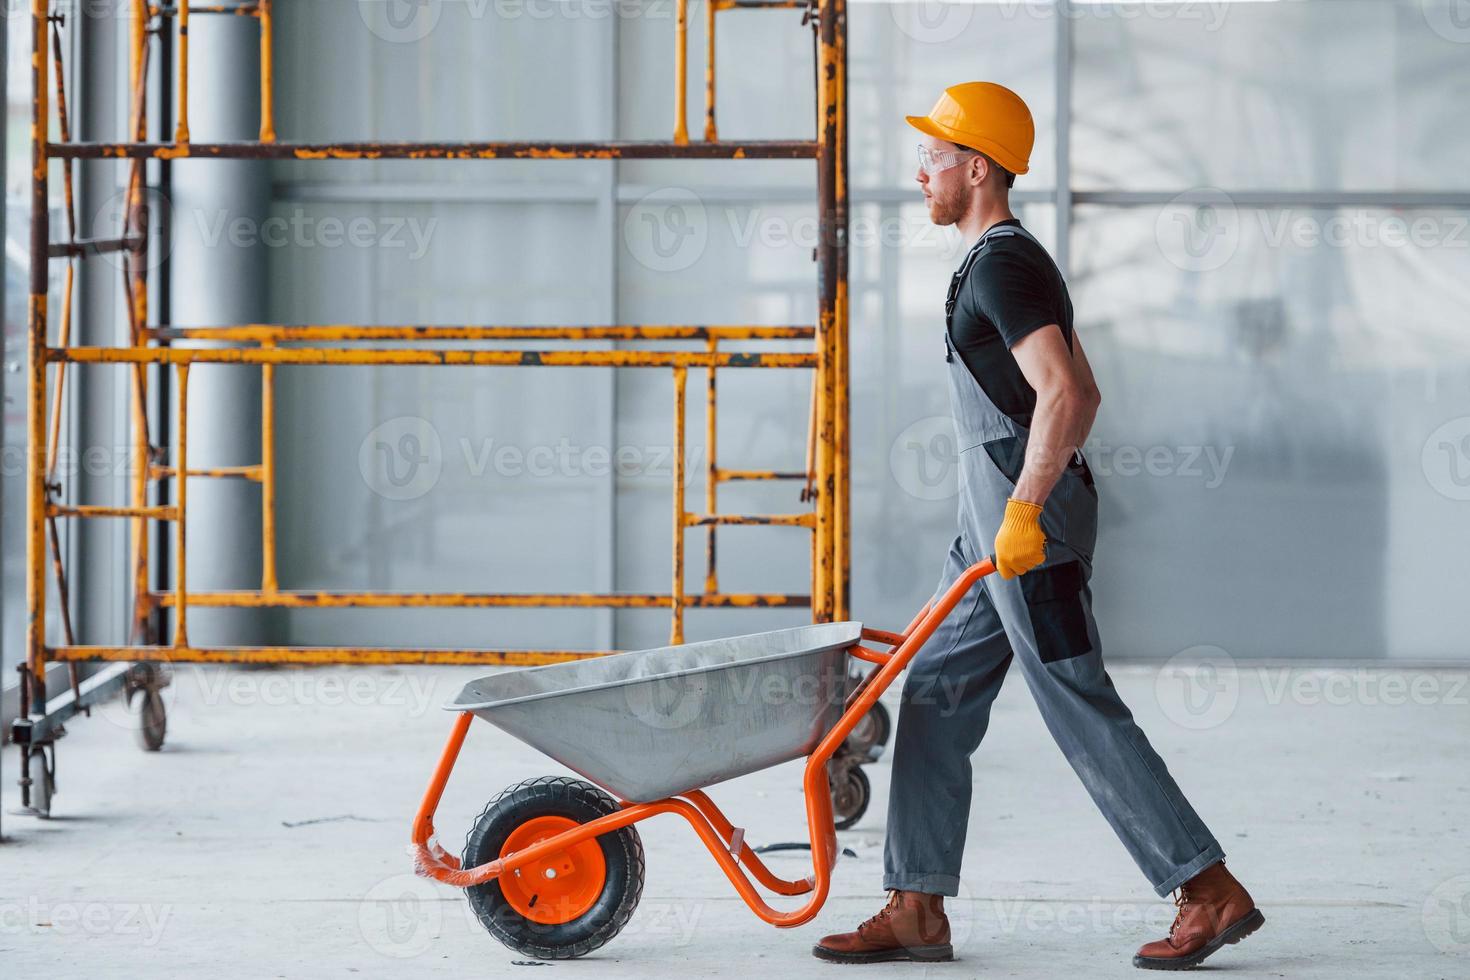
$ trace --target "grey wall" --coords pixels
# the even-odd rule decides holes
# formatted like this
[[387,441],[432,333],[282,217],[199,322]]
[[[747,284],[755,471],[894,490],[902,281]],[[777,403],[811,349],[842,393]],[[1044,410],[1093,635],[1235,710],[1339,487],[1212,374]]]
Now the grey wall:
[[[1239,243],[1219,268],[1194,268],[1168,238],[1173,194],[1207,187],[1319,194],[1464,189],[1454,152],[1437,141],[1470,77],[1464,50],[1412,2],[1216,6],[1192,19],[1076,9],[1073,277],[1080,326],[1106,393],[1091,453],[1102,474],[1103,528],[1096,573],[1100,612],[1114,655],[1165,656],[1207,642],[1239,656],[1464,656],[1465,615],[1452,601],[1468,522],[1424,446],[1437,425],[1470,413],[1463,326],[1466,252],[1449,239],[1421,247],[1293,246],[1270,236],[1277,220],[1323,223],[1343,210],[1284,198],[1276,210],[1226,203]],[[281,454],[285,583],[296,587],[665,591],[669,585],[669,375],[662,371],[309,369],[287,372]],[[328,248],[309,240],[270,250],[270,316],[277,321],[395,323],[810,322],[814,309],[809,166],[777,163],[295,164],[277,168],[274,213],[315,227],[365,216],[370,239],[416,226],[427,244]],[[1056,13],[1045,6],[852,7],[853,343],[854,613],[875,623],[902,623],[930,592],[954,522],[937,336],[942,290],[962,247],[954,235],[929,228],[910,191],[912,139],[899,117],[926,109],[942,86],[974,75],[1003,79],[1031,100],[1040,131],[1025,218],[1048,242],[1054,238]],[[619,19],[580,17],[574,4],[535,8],[549,16],[496,16],[494,6],[443,4],[402,30],[365,22],[354,5],[303,5],[282,11],[279,53],[283,138],[665,138],[671,121],[672,5],[651,4]],[[660,642],[668,626],[663,612],[353,612],[292,615],[291,640],[629,647]],[[788,14],[722,16],[720,128],[725,138],[799,136],[811,131],[809,39]],[[799,373],[723,374],[720,457],[729,466],[792,467],[801,461],[808,382]],[[722,532],[722,586],[731,589],[804,589],[807,540],[799,531],[766,529]],[[437,436],[440,473],[431,489],[399,501],[374,491],[358,460],[373,427],[401,418],[387,432]],[[476,469],[488,440],[517,447],[623,447],[646,464],[623,476]],[[799,622],[801,612],[693,612],[693,638]],[[795,510],[793,486],[722,487],[722,509]],[[690,102],[698,132],[703,15],[695,6]],[[702,449],[702,376],[691,376],[691,452]],[[1294,62],[1269,53],[1325,34],[1331,39]],[[1461,204],[1431,212],[1444,239],[1466,212]],[[690,587],[702,579],[702,537],[690,535]],[[1370,226],[1402,213],[1385,205],[1366,211]],[[699,507],[704,489],[696,469],[688,498]]]
[[[1459,110],[1470,87],[1470,60],[1447,1],[1312,0],[1304,3],[1075,8],[1064,25],[1051,4],[855,5],[851,8],[854,614],[879,625],[902,625],[933,589],[956,509],[937,339],[944,286],[963,245],[929,226],[911,188],[914,137],[900,116],[926,110],[942,86],[977,76],[1004,80],[1030,100],[1040,128],[1033,172],[1020,181],[1026,224],[1054,244],[1058,57],[1072,52],[1071,273],[1079,327],[1105,392],[1090,454],[1101,475],[1103,522],[1094,584],[1111,655],[1161,657],[1204,643],[1243,657],[1465,657],[1464,550],[1470,536],[1470,385],[1465,338],[1467,182]],[[241,205],[263,315],[284,323],[810,322],[815,313],[810,164],[515,162],[299,162],[271,167],[264,205]],[[297,368],[280,372],[281,583],[288,588],[661,591],[669,589],[669,373],[651,370]],[[607,18],[598,4],[423,4],[407,24],[382,21],[390,4],[281,4],[277,18],[278,131],[283,139],[666,138],[671,128],[672,4],[658,1]],[[545,611],[381,612],[354,610],[283,616],[275,637],[284,642],[622,648],[662,642],[668,616],[657,612]],[[721,132],[726,138],[800,136],[811,132],[810,40],[793,13],[738,12],[721,16]],[[724,373],[719,455],[724,466],[792,468],[802,461],[808,381],[800,372]],[[723,587],[803,591],[808,539],[793,529],[730,529],[720,536]],[[690,638],[798,623],[800,611],[693,611]],[[794,486],[722,487],[722,510],[796,510]],[[692,8],[691,130],[701,129],[703,7]],[[1299,243],[1290,236],[1337,219],[1353,225],[1344,241]],[[1429,235],[1404,245],[1381,240],[1394,221],[1424,218]],[[691,452],[702,451],[702,375],[691,374]],[[702,535],[689,539],[690,588],[702,581]],[[688,501],[702,506],[701,471],[693,470]],[[626,472],[598,465],[622,448]]]

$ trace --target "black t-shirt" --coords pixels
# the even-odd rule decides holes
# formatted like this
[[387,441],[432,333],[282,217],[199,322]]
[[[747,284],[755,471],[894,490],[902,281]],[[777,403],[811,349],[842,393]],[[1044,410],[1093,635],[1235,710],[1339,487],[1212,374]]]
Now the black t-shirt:
[[[950,339],[966,367],[996,407],[1024,427],[1030,427],[1037,394],[1025,378],[1010,349],[1023,338],[1041,327],[1058,324],[1070,348],[1073,328],[1073,311],[1067,288],[1056,267],[1043,248],[1021,234],[993,235],[981,248],[964,283],[960,287],[950,325]],[[1021,225],[1014,219],[999,223],[996,227]]]

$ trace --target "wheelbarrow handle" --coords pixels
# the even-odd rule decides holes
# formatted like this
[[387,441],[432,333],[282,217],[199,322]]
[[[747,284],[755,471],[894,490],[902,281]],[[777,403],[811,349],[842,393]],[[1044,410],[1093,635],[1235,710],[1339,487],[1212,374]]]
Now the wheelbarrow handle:
[[812,756],[823,764],[858,721],[872,706],[977,581],[996,570],[993,558],[988,557],[966,569],[943,594],[930,600],[901,635],[864,627],[861,638],[891,645],[891,651],[881,652],[859,644],[849,648],[849,656],[876,664],[878,668],[865,676],[845,700],[843,715]]
[[[946,601],[951,610],[977,580],[995,571],[994,556],[989,556],[969,567],[960,575],[943,596],[932,597],[916,615],[900,634],[864,626],[861,635],[862,639],[875,641],[897,649],[913,635],[939,601]],[[891,654],[872,650],[862,646],[856,646],[851,650],[853,657],[875,663],[886,663]]]

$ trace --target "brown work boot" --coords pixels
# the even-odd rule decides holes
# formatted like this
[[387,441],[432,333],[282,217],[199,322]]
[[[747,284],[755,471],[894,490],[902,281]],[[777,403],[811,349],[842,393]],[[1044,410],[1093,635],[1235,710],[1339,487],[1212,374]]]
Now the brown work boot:
[[916,892],[893,890],[888,904],[879,912],[864,922],[853,932],[826,936],[811,950],[817,958],[840,963],[868,963],[904,960],[929,961],[953,960],[949,923],[943,909],[943,896]]
[[1175,901],[1179,909],[1167,938],[1144,945],[1134,957],[1133,963],[1138,968],[1160,970],[1183,970],[1195,967],[1224,945],[1237,943],[1259,929],[1265,920],[1246,890],[1226,869],[1222,861],[1208,867],[1182,886]]

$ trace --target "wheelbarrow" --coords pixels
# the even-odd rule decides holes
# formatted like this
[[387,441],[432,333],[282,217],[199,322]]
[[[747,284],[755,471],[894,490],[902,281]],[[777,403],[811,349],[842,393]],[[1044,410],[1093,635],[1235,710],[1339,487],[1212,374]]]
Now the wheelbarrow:
[[[628,922],[642,894],[645,852],[635,824],[661,813],[685,818],[754,914],[776,927],[797,927],[816,917],[827,897],[838,850],[828,766],[847,738],[971,587],[995,568],[988,558],[968,568],[945,593],[932,599],[901,634],[882,631],[851,622],[821,624],[499,673],[468,683],[448,709],[460,712],[414,820],[410,849],[418,874],[465,889],[470,906],[485,929],[510,949],[542,960],[583,956],[610,941]],[[460,857],[447,853],[435,839],[434,815],[475,715],[501,728],[586,778],[542,777],[511,786],[489,803],[470,829]],[[705,792],[708,786],[805,756],[803,786],[813,872],[797,881],[776,876]],[[766,903],[755,884],[779,896],[808,896],[801,906],[783,912]],[[849,657],[876,665],[855,687],[848,672]]]

